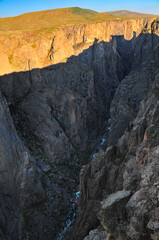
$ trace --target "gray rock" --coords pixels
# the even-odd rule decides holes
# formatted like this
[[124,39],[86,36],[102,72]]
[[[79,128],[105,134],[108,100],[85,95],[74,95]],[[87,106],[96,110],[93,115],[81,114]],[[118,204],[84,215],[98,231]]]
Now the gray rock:
[[107,210],[109,209],[120,202],[122,202],[122,200],[127,199],[129,196],[130,198],[131,191],[119,191],[110,195],[104,200],[101,203],[101,210]]
[[107,235],[106,231],[100,230],[101,229],[97,229],[90,231],[89,235],[84,238],[83,240],[107,240]]
[[[74,231],[72,239],[76,239],[76,232],[80,232],[83,226],[85,226],[85,235],[92,229],[98,226],[99,223],[92,224],[93,221],[90,216],[94,216],[95,221],[99,207],[99,203],[109,195],[120,190],[131,191],[133,195],[125,202],[123,202],[123,206],[117,205],[116,211],[110,210],[108,215],[106,214],[103,216],[110,216],[106,220],[105,226],[110,235],[116,239],[120,239],[125,240],[130,239],[134,240],[145,239],[150,239],[157,240],[159,235],[157,227],[158,217],[158,176],[159,168],[158,161],[159,145],[158,147],[159,125],[158,117],[159,113],[158,101],[159,96],[158,92],[159,54],[158,56],[159,48],[156,43],[156,49],[152,50],[149,58],[145,61],[148,48],[145,53],[144,59],[140,68],[131,72],[120,84],[116,92],[111,106],[112,120],[111,131],[107,141],[108,148],[100,151],[90,164],[86,167],[84,172],[81,176],[79,207],[80,211]],[[78,234],[77,239],[83,239]],[[104,221],[101,216],[100,221]],[[153,230],[147,227],[153,227]]]
[[46,173],[50,171],[51,170],[51,166],[49,165],[47,165],[43,163],[41,165],[40,163],[41,170]]
[[122,233],[124,229],[124,222],[126,219],[126,214],[125,207],[131,195],[131,192],[129,191],[119,191],[110,195],[105,199],[101,202],[101,206],[99,211],[98,214],[97,214],[100,221],[104,228],[105,229],[114,237],[116,238],[121,237],[122,235],[123,239],[125,235],[123,233],[123,237],[122,234]]
[[[151,38],[147,40],[148,49],[146,55],[140,63],[137,59],[139,53],[138,44],[138,40],[140,44],[144,40],[145,36],[140,36],[137,41],[135,50],[138,51],[138,55],[137,52],[134,57],[134,61],[135,66],[132,66],[132,70],[130,74],[124,79],[117,89],[111,105],[110,113],[112,121],[111,124],[111,129],[108,139],[109,145],[113,145],[117,143],[118,139],[122,136],[126,128],[129,128],[129,124],[136,116],[139,110],[139,104],[147,94],[153,83],[158,72],[158,59],[157,55],[158,43],[158,36],[155,36],[156,40],[155,48],[153,53],[151,45]],[[143,44],[141,44],[140,47],[145,49]],[[135,62],[136,60],[137,64]],[[138,67],[141,66],[141,68]]]
[[27,148],[24,146],[15,129],[6,101],[0,93],[0,173],[0,186],[1,190],[0,199],[0,226],[1,235],[4,236],[2,239],[20,239],[23,220],[22,216],[23,208],[28,205],[36,203],[45,198],[45,192],[41,180],[41,175],[40,171],[37,166],[34,158],[30,154]]

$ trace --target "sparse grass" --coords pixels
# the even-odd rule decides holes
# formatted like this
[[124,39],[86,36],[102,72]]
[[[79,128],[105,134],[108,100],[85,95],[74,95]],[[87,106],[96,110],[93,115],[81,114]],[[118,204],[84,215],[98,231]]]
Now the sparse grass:
[[49,28],[49,31],[53,29],[57,29],[63,26],[70,25],[74,25],[86,23],[101,22],[112,20],[116,19],[117,18],[107,13],[99,13],[91,10],[78,8],[79,7],[73,7],[71,8],[67,8],[48,10],[44,11],[34,12],[24,14],[14,17],[4,18],[0,18],[0,31],[4,32],[11,31],[11,32],[18,31],[31,31],[29,30],[47,31]]
[[122,11],[109,12],[101,13],[87,9],[83,9],[78,7],[73,7],[69,8],[65,8],[48,10],[42,11],[32,12],[13,17],[4,18],[0,18],[0,35],[8,34],[6,35],[22,34],[26,33],[25,39],[27,39],[27,34],[30,40],[29,34],[34,34],[35,36],[40,35],[53,33],[52,32],[66,26],[75,25],[85,24],[90,23],[97,23],[106,22],[112,20],[120,20],[137,18],[152,17],[157,17],[157,15],[144,14],[127,11],[124,10]]
[[32,46],[32,48],[36,48],[36,44],[34,43]]
[[10,64],[12,64],[13,56],[13,54],[12,54],[10,55],[9,55],[8,59]]

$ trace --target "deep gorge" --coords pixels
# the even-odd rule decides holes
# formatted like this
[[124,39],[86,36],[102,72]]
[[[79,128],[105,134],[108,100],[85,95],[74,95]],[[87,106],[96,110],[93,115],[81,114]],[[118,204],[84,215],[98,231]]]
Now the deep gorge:
[[[144,141],[149,135],[155,138],[151,145],[152,149],[152,156],[157,149],[157,128],[153,130],[153,126],[149,126],[149,121],[157,125],[158,74],[159,68],[158,53],[158,34],[154,30],[152,21],[151,26],[153,32],[136,34],[134,29],[127,31],[127,35],[134,37],[127,41],[122,34],[114,35],[108,43],[97,38],[89,47],[76,56],[71,56],[66,63],[60,63],[47,67],[0,76],[1,103],[1,126],[0,130],[1,142],[0,148],[2,155],[2,177],[0,181],[0,185],[4,186],[1,193],[1,205],[6,209],[6,201],[10,206],[7,210],[2,210],[0,221],[2,239],[47,240],[55,239],[65,224],[65,220],[80,183],[80,194],[78,202],[79,213],[75,225],[66,238],[76,240],[89,239],[89,230],[95,230],[99,235],[104,233],[103,226],[112,239],[134,239],[130,226],[134,227],[135,239],[152,239],[157,240],[156,236],[151,238],[151,231],[146,228],[144,224],[152,226],[153,219],[150,209],[147,215],[142,215],[143,226],[132,225],[138,221],[138,215],[132,215],[133,203],[127,209],[127,215],[120,212],[120,208],[125,210],[125,205],[140,188],[142,176],[146,168],[151,168],[145,152],[147,148]],[[111,209],[112,219],[107,220],[105,212],[110,215],[109,209],[100,208],[100,202],[113,193],[123,190],[132,192],[127,195],[121,191],[121,196],[124,200],[119,209],[117,199]],[[106,121],[111,117],[111,128],[106,141],[90,163],[91,155],[99,144],[101,134],[104,134],[108,126]],[[143,172],[138,170],[138,162],[140,165],[140,154],[143,155]],[[146,197],[149,193],[150,187],[144,191]],[[158,178],[157,172],[154,178],[154,185]],[[130,172],[130,177],[126,179],[126,172]],[[139,161],[135,162],[136,150]],[[156,211],[157,203],[151,208]],[[149,32],[150,24],[146,24]],[[146,26],[142,25],[139,31]],[[5,175],[6,171],[10,175]],[[6,182],[8,187],[6,192]]]

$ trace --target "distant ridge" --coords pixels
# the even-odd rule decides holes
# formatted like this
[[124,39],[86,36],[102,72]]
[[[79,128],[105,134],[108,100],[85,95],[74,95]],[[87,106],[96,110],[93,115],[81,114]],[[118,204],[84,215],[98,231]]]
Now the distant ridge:
[[120,11],[114,11],[102,13],[97,12],[92,10],[79,8],[80,7],[72,7],[68,8],[64,8],[56,9],[41,11],[26,13],[15,17],[1,18],[0,19],[0,33],[3,34],[3,32],[7,32],[24,31],[22,32],[29,31],[33,31],[31,30],[38,31],[53,30],[63,26],[74,25],[84,24],[91,23],[96,23],[110,21],[110,20],[134,18],[152,17],[156,17],[156,15],[137,13],[129,11],[124,10]]
[[116,17],[127,18],[139,18],[152,17],[156,17],[159,15],[148,14],[136,12],[125,10],[121,10],[117,11],[111,11],[105,12],[111,15]]
[[78,7],[72,7],[70,8],[65,8],[48,10],[35,12],[26,13],[15,17],[1,18],[0,19],[0,31],[24,31],[37,30],[41,29],[41,30],[50,28],[55,29],[62,26],[71,25],[83,24],[84,23],[102,22],[116,19],[116,17],[111,15],[107,13],[99,13],[95,11],[87,9],[83,9]]

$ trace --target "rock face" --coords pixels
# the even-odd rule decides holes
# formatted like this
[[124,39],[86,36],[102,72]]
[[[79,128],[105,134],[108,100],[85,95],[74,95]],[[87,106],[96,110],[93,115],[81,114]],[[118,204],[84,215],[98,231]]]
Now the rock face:
[[[25,72],[17,73],[6,75],[0,78],[1,86],[2,91],[10,103],[10,108],[15,118],[21,123],[25,122],[31,132],[35,135],[49,159],[53,162],[63,162],[70,158],[73,153],[76,149],[85,150],[89,150],[88,146],[91,142],[93,137],[100,133],[103,123],[108,115],[111,101],[116,88],[125,75],[129,71],[133,61],[129,57],[129,53],[134,51],[134,46],[136,39],[132,39],[129,43],[121,36],[119,39],[119,48],[118,45],[118,37],[114,37],[110,43],[101,42],[95,43],[77,57],[71,57],[67,63],[54,65],[47,68]],[[119,54],[118,49],[120,49],[121,41],[124,48],[129,48],[130,52]],[[129,59],[129,67],[127,64]]]
[[107,239],[107,235],[106,231],[100,229],[97,229],[90,231],[89,236],[85,237],[84,240],[106,240]]
[[[120,82],[135,64],[138,58],[134,56],[138,47],[138,41],[146,37],[143,35],[129,41],[124,40],[124,36],[113,37],[110,43],[101,42],[95,43],[77,57],[71,57],[67,63],[54,65],[47,68],[25,72],[17,73],[6,75],[0,78],[1,85],[1,89],[9,102],[11,111],[16,121],[23,125],[25,124],[37,139],[45,153],[52,162],[64,162],[71,158],[72,155],[77,149],[89,151],[88,146],[91,142],[93,137],[99,134],[106,118],[109,114],[110,105],[115,91]],[[127,86],[127,80],[124,80],[121,88],[117,92],[114,99],[117,99],[118,106],[122,105],[121,102],[130,98],[132,102],[128,105],[133,105],[134,98],[136,99],[136,89],[139,89],[138,84],[133,90],[135,94],[130,91],[131,86],[128,88],[133,97],[128,95],[128,91],[126,91],[126,97],[124,98],[123,90],[125,81]],[[145,75],[147,78],[147,84],[143,90],[143,95],[139,94],[139,102],[143,97],[151,83],[149,80],[153,73],[147,69]],[[115,118],[118,119],[117,113],[119,112],[119,119],[123,122],[119,106],[116,112],[117,104],[113,102],[116,106],[113,118],[113,106],[111,111],[113,123],[115,126]],[[152,44],[151,38],[148,38],[147,44],[148,46],[145,51],[149,52]],[[141,85],[139,79],[136,73],[136,82]],[[131,118],[126,111],[128,122]],[[138,68],[142,63],[144,59],[138,63]],[[158,37],[154,36],[154,43]],[[120,123],[120,130],[124,129]],[[131,82],[132,77],[130,75],[130,86]],[[116,127],[112,127],[115,132]],[[112,130],[112,137],[112,140],[114,135]]]
[[[25,120],[28,127],[38,139],[47,155],[52,162],[64,161],[70,158],[71,154],[73,151],[73,146],[69,140],[71,139],[75,147],[80,146],[84,148],[88,139],[88,132],[84,134],[83,132],[85,128],[87,132],[87,116],[86,111],[92,111],[91,106],[94,102],[93,95],[94,88],[93,83],[93,72],[88,67],[78,63],[57,66],[43,70],[35,70],[29,73],[14,74],[10,76],[5,76],[2,80],[2,90],[11,102],[11,108],[13,112],[21,115],[17,118],[24,123]],[[81,143],[81,136],[83,137],[83,141]],[[9,87],[5,85],[7,81]]]
[[42,183],[41,173],[37,166],[34,158],[30,154],[28,150],[18,136],[16,131],[5,99],[0,95],[0,155],[0,173],[1,171],[0,180],[1,191],[0,198],[0,209],[1,213],[0,220],[0,233],[1,239],[21,239],[21,230],[23,222],[22,213],[23,207],[32,204],[34,204],[45,198],[45,192]]
[[110,21],[103,23],[87,24],[75,26],[70,26],[64,27],[58,30],[44,34],[40,33],[32,32],[17,33],[19,32],[5,33],[0,35],[0,49],[1,53],[0,62],[0,75],[1,75],[15,71],[20,71],[29,70],[35,68],[41,68],[53,64],[61,62],[66,62],[69,57],[73,55],[77,55],[94,43],[94,38],[96,38],[100,41],[105,41],[109,42],[112,35],[124,35],[124,38],[128,40],[132,39],[134,35],[138,36],[144,28],[148,29],[147,32],[151,31],[151,24],[155,18],[149,18],[145,19],[141,19],[121,20]]
[[[10,111],[13,117],[18,132],[35,157],[43,172],[43,180],[45,184],[47,199],[38,207],[37,205],[25,208],[25,225],[28,229],[24,229],[28,238],[52,239],[52,236],[57,234],[61,227],[61,223],[71,201],[72,192],[75,188],[78,174],[76,172],[81,163],[77,165],[77,151],[89,151],[94,146],[91,145],[93,137],[99,134],[106,117],[108,115],[110,103],[115,89],[118,85],[127,69],[117,51],[117,44],[115,39],[108,44],[103,42],[99,44],[95,44],[78,57],[72,57],[65,63],[52,66],[48,68],[12,74],[1,77],[1,90],[6,97],[8,102]],[[68,184],[68,188],[64,187],[64,182]],[[72,169],[71,174],[67,169]],[[49,172],[44,171],[48,167]],[[46,232],[42,231],[44,226]],[[24,202],[23,196],[21,202]],[[118,72],[121,66],[120,72]]]
[[[130,74],[126,76],[122,83],[117,90],[111,104],[111,108],[110,112],[112,121],[111,129],[109,139],[109,145],[115,145],[119,137],[121,137],[131,120],[133,120],[137,113],[139,109],[139,104],[146,94],[151,87],[156,75],[158,71],[158,66],[156,58],[151,54],[156,52],[158,48],[156,47],[158,44],[158,36],[156,35],[152,36],[148,34],[149,35],[144,35],[140,36],[137,40],[136,47],[134,54],[134,61],[132,65],[132,70]],[[139,55],[142,51],[142,57]],[[146,61],[146,59],[149,55],[149,57]],[[144,63],[144,65],[141,64]]]
[[[112,125],[110,135],[108,138],[108,147],[103,149],[98,153],[90,164],[82,168],[80,177],[81,181],[80,185],[79,214],[71,239],[82,239],[93,229],[102,224],[106,230],[109,239],[132,240],[150,239],[156,240],[159,238],[158,217],[158,139],[159,134],[158,129],[158,94],[159,68],[158,64],[159,60],[159,46],[156,46],[146,61],[141,64],[140,68],[135,71],[135,69],[121,82],[115,94],[111,107]],[[124,118],[127,124],[123,125]],[[113,132],[117,134],[114,138]],[[129,193],[127,196],[122,193]],[[121,194],[121,198],[117,197]]]
[[128,201],[131,195],[131,191],[119,191],[110,195],[105,199],[101,202],[100,211],[99,209],[98,217],[105,230],[107,230],[113,232],[119,232],[119,236],[121,235],[120,232],[123,232],[123,226],[120,228],[116,229],[117,224],[116,223],[120,221],[122,224],[122,226],[125,219],[126,221],[126,211],[124,211],[126,204]]
[[[1,90],[7,99],[10,111],[13,117],[18,132],[25,143],[31,150],[43,172],[43,178],[45,185],[47,198],[42,204],[29,207],[25,210],[25,222],[24,226],[28,226],[24,230],[26,237],[30,239],[50,239],[57,234],[60,228],[68,209],[71,199],[72,191],[76,191],[78,171],[82,163],[81,151],[89,152],[93,147],[95,136],[99,135],[109,111],[110,104],[115,90],[123,77],[127,68],[122,61],[122,58],[118,53],[115,37],[110,43],[101,42],[100,44],[96,43],[77,57],[71,57],[68,62],[51,66],[47,68],[12,74],[0,77],[1,86]],[[79,164],[77,155],[80,151],[80,158]],[[129,43],[132,47],[134,39]],[[48,167],[49,172],[44,171]],[[125,40],[123,44],[128,43]]]

